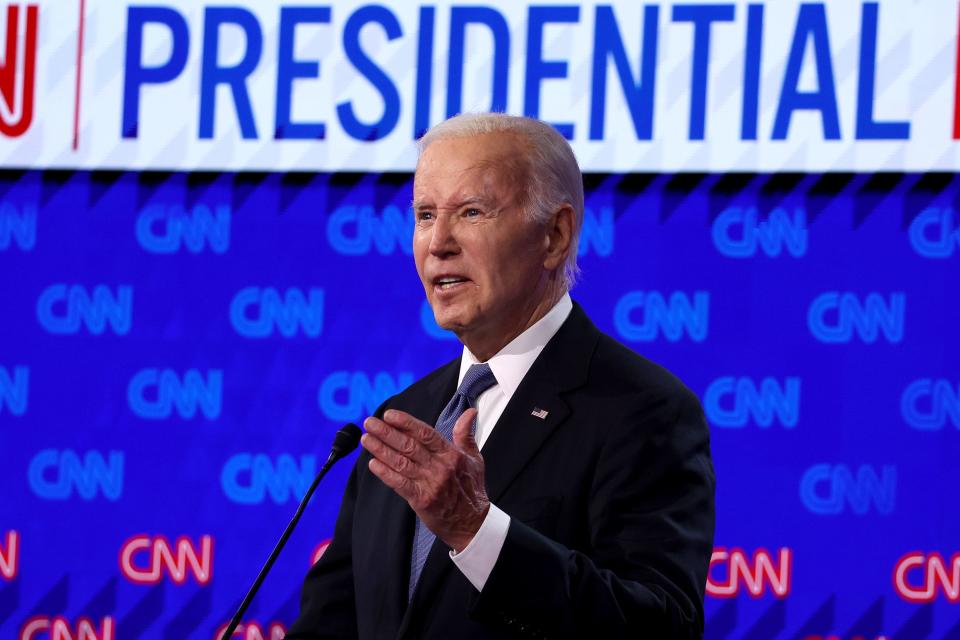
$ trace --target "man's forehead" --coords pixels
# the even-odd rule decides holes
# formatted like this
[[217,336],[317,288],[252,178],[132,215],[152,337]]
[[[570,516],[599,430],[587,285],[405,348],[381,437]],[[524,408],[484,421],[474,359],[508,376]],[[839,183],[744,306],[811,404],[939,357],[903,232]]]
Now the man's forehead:
[[503,179],[503,167],[495,162],[477,159],[471,162],[459,162],[454,165],[441,163],[432,163],[418,168],[414,181],[414,200],[429,200],[464,201],[477,198],[492,198],[508,186]]
[[440,139],[424,150],[416,169],[414,179],[414,200],[441,199],[452,201],[465,198],[503,196],[505,190],[516,191],[525,172],[518,146],[522,143],[514,135],[496,133],[458,138]]
[[421,184],[419,188],[415,182],[414,190],[414,206],[425,205],[456,206],[471,203],[493,202],[497,200],[498,190],[494,188],[490,181],[481,179],[476,181],[470,180],[460,181],[450,184],[444,184],[430,183],[425,185]]

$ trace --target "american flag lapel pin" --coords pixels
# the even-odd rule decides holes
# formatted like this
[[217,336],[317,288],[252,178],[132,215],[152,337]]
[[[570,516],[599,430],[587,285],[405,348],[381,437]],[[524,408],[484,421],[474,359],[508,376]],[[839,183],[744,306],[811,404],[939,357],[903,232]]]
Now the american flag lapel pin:
[[548,411],[535,406],[531,414],[531,415],[540,419],[543,420],[548,416]]

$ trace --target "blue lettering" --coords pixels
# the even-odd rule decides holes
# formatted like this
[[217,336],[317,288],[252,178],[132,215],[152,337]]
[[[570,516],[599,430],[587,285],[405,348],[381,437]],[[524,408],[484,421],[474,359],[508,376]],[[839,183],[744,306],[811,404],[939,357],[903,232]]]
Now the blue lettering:
[[467,28],[468,24],[479,24],[487,26],[490,30],[493,38],[493,66],[490,111],[506,111],[509,64],[510,33],[506,20],[500,12],[488,7],[453,7],[451,11],[450,44],[448,59],[447,116],[452,117],[462,111],[462,78]]
[[414,220],[410,210],[404,211],[393,205],[387,205],[379,218],[372,207],[347,205],[338,208],[331,214],[327,224],[327,238],[332,248],[341,255],[368,255],[373,244],[381,255],[393,254],[398,248],[407,255],[412,254],[412,247]]
[[381,118],[372,124],[364,124],[356,116],[350,102],[342,102],[337,107],[337,112],[344,130],[354,139],[371,141],[380,139],[390,134],[396,125],[399,118],[400,106],[400,96],[396,87],[387,75],[360,47],[360,32],[367,23],[374,22],[382,25],[388,40],[393,40],[402,36],[402,30],[396,17],[388,8],[377,5],[367,5],[354,12],[347,21],[343,33],[344,50],[347,57],[357,70],[366,77],[383,98],[384,108]]
[[[274,288],[245,287],[235,295],[230,305],[230,317],[233,327],[240,335],[251,338],[262,338],[272,336],[275,329],[284,337],[294,337],[300,329],[307,337],[316,338],[322,334],[324,311],[324,297],[323,290],[315,288],[308,289],[306,293],[296,288],[288,288],[283,296]],[[255,309],[257,313],[256,317],[250,317],[249,309]]]
[[14,205],[5,201],[0,201],[0,251],[6,251],[14,242],[21,251],[28,252],[34,249],[36,241],[36,226],[37,214],[35,205],[24,205],[19,212]]
[[866,140],[889,139],[909,140],[910,122],[880,122],[874,120],[873,111],[875,98],[876,64],[876,45],[879,5],[875,2],[864,2],[862,8],[862,18],[860,47],[856,123],[856,138]]
[[[121,137],[126,138],[138,138],[140,87],[145,84],[161,84],[171,81],[183,71],[186,65],[189,45],[189,36],[187,22],[183,15],[171,8],[145,6],[141,7],[130,6],[127,13],[126,46]],[[169,59],[162,64],[152,67],[143,66],[142,56],[144,26],[150,23],[162,24],[169,30],[171,39],[171,51]]]
[[77,453],[71,450],[44,449],[37,453],[30,462],[28,470],[28,479],[31,489],[38,497],[49,500],[67,500],[75,491],[82,500],[94,500],[99,492],[109,501],[117,501],[123,494],[124,453],[117,451],[109,451],[107,461],[99,451],[88,451],[81,462]]
[[304,23],[330,23],[330,7],[281,7],[280,18],[275,120],[274,135],[275,139],[325,139],[325,124],[321,122],[293,122],[291,114],[292,108],[292,96],[294,80],[304,78],[318,78],[320,74],[320,61],[299,61],[294,58],[295,32],[297,25]]
[[[912,222],[909,228],[909,236],[912,247],[920,255],[927,258],[942,259],[951,257],[960,245],[960,224],[954,223],[954,210],[949,207],[945,208],[929,207],[920,213]],[[936,233],[933,237],[930,233],[931,229]]]
[[612,57],[626,102],[631,115],[638,140],[652,140],[658,37],[659,6],[648,5],[644,7],[643,34],[639,79],[635,81],[612,6],[597,6],[596,11],[592,73],[590,125],[590,140],[602,140],[605,134],[606,100],[606,84],[609,59]]
[[136,373],[129,382],[127,395],[130,408],[138,416],[145,419],[160,420],[170,418],[175,408],[179,416],[184,419],[192,419],[199,410],[209,421],[219,418],[221,410],[223,379],[222,371],[214,369],[208,371],[205,378],[201,372],[195,369],[188,369],[181,378],[174,370],[149,368]]
[[733,21],[735,16],[735,5],[723,5],[685,4],[673,6],[673,22],[692,22],[694,29],[693,60],[691,87],[691,103],[689,125],[689,140],[704,140],[709,69],[710,39],[712,23]]
[[[201,76],[199,139],[213,138],[216,109],[216,93],[218,85],[224,84],[228,86],[232,94],[243,139],[257,139],[257,131],[246,83],[246,79],[258,65],[262,50],[262,35],[257,17],[248,10],[236,7],[206,7],[205,15]],[[243,56],[235,65],[227,67],[218,65],[219,38],[220,28],[224,23],[238,26],[245,33],[246,45]]]
[[[671,294],[668,303],[659,291],[635,291],[626,294],[618,301],[614,313],[614,323],[623,339],[633,341],[650,341],[658,339],[661,333],[670,342],[680,341],[686,333],[693,342],[702,342],[707,338],[709,319],[709,292],[698,291],[693,294],[693,302],[685,293],[677,291]],[[643,309],[643,319],[638,323],[632,317],[636,309]]]
[[[751,378],[721,377],[709,385],[704,396],[704,410],[711,424],[724,427],[744,427],[751,419],[760,427],[770,427],[776,418],[784,427],[790,428],[795,427],[799,420],[800,391],[801,385],[800,377],[786,377],[782,386],[776,379],[768,377],[761,378],[759,388]],[[732,397],[732,403],[724,403],[724,397]]]
[[367,374],[360,372],[337,371],[331,374],[324,380],[319,389],[318,400],[321,410],[328,419],[337,422],[358,421],[366,415],[371,415],[387,399],[403,390],[413,382],[413,374],[407,372],[399,373],[395,379],[389,373],[379,372],[374,375],[372,383]]
[[[878,293],[869,293],[863,303],[853,293],[826,292],[817,297],[812,303],[808,311],[808,327],[815,338],[826,343],[843,343],[850,342],[855,332],[865,343],[874,343],[882,332],[888,342],[895,343],[902,341],[905,310],[905,294],[901,292],[892,293],[888,302]],[[836,316],[835,320],[830,320],[827,315]]]
[[[743,208],[734,206],[726,209],[717,217],[712,226],[712,237],[715,246],[720,253],[729,257],[744,258],[754,256],[759,246],[768,257],[778,257],[785,246],[788,253],[794,257],[801,257],[806,254],[808,237],[805,209],[797,207],[792,218],[786,210],[778,207],[771,212],[767,220],[759,222],[756,207]],[[738,226],[741,230],[737,237],[731,232]]]
[[801,500],[810,512],[821,515],[835,515],[843,512],[847,503],[856,515],[863,515],[869,512],[872,504],[878,513],[888,515],[894,511],[896,491],[896,467],[889,465],[883,465],[880,475],[871,465],[860,465],[855,476],[847,465],[817,464],[808,469],[801,480],[800,491]]
[[764,8],[763,4],[749,4],[748,12],[744,66],[743,105],[741,128],[741,139],[746,140],[757,140],[758,107],[759,103],[761,61]]
[[304,496],[316,474],[316,457],[312,455],[301,456],[299,464],[293,456],[288,454],[278,454],[275,464],[266,454],[239,453],[229,458],[221,471],[221,485],[224,492],[231,501],[241,504],[261,504],[267,495],[277,504],[284,504],[291,500],[298,501]]
[[[834,77],[832,67],[828,32],[824,4],[801,4],[781,92],[780,100],[773,129],[772,140],[786,140],[793,112],[799,110],[813,110],[821,112],[825,140],[840,140],[840,129]],[[812,40],[817,73],[818,87],[816,91],[800,92],[799,85],[807,41]]]
[[600,208],[599,215],[594,214],[593,210],[589,208],[585,209],[578,246],[578,255],[583,256],[592,248],[597,255],[607,257],[612,254],[614,247],[615,232],[613,207],[605,206]]
[[201,253],[207,243],[213,253],[222,254],[229,250],[231,216],[230,205],[217,205],[215,213],[205,204],[196,204],[189,215],[180,205],[170,205],[154,204],[145,208],[137,218],[136,227],[136,235],[139,245],[149,252],[162,254],[175,253],[184,245],[192,253]]
[[[568,65],[567,61],[543,60],[543,28],[546,23],[579,23],[579,6],[530,6],[528,10],[527,50],[525,74],[524,115],[539,119],[540,110],[541,82],[546,79],[563,79],[567,77]],[[551,123],[551,125],[567,139],[572,140],[574,136],[574,125],[570,123]]]
[[433,48],[435,8],[428,6],[421,6],[420,11],[418,38],[417,67],[416,76],[416,100],[414,118],[414,138],[419,140],[426,132],[430,125],[430,104],[432,89]]
[[129,286],[118,286],[115,295],[106,285],[96,285],[91,295],[80,285],[54,284],[45,289],[38,298],[37,307],[37,317],[41,326],[51,333],[58,334],[78,333],[83,323],[91,334],[98,335],[104,333],[108,324],[115,334],[122,335],[129,333],[131,326],[133,289]]
[[905,422],[915,429],[925,431],[938,430],[946,425],[948,417],[954,426],[960,429],[960,384],[954,385],[944,379],[935,380],[927,378],[917,380],[906,387],[901,398],[901,413]]
[[11,374],[6,367],[0,366],[0,414],[5,406],[13,416],[21,416],[26,413],[28,405],[29,377],[29,368],[24,366],[14,366]]

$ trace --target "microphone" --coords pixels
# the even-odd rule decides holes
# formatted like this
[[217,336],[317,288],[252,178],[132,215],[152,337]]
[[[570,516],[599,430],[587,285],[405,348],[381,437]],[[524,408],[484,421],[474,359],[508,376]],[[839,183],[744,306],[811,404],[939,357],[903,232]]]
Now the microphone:
[[357,448],[362,434],[361,429],[353,423],[348,423],[337,432],[328,458],[308,489],[291,520],[288,524],[250,589],[222,635],[220,640],[229,640],[233,634],[250,604],[303,514],[306,506],[323,477],[334,464]]

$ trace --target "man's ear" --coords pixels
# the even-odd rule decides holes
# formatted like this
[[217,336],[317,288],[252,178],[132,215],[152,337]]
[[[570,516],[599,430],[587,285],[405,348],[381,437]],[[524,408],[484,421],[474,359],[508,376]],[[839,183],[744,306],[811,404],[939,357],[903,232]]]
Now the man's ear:
[[547,224],[546,245],[546,255],[544,261],[544,267],[548,270],[554,270],[562,266],[565,262],[571,249],[575,224],[573,208],[569,204],[565,204],[556,210],[552,218]]

